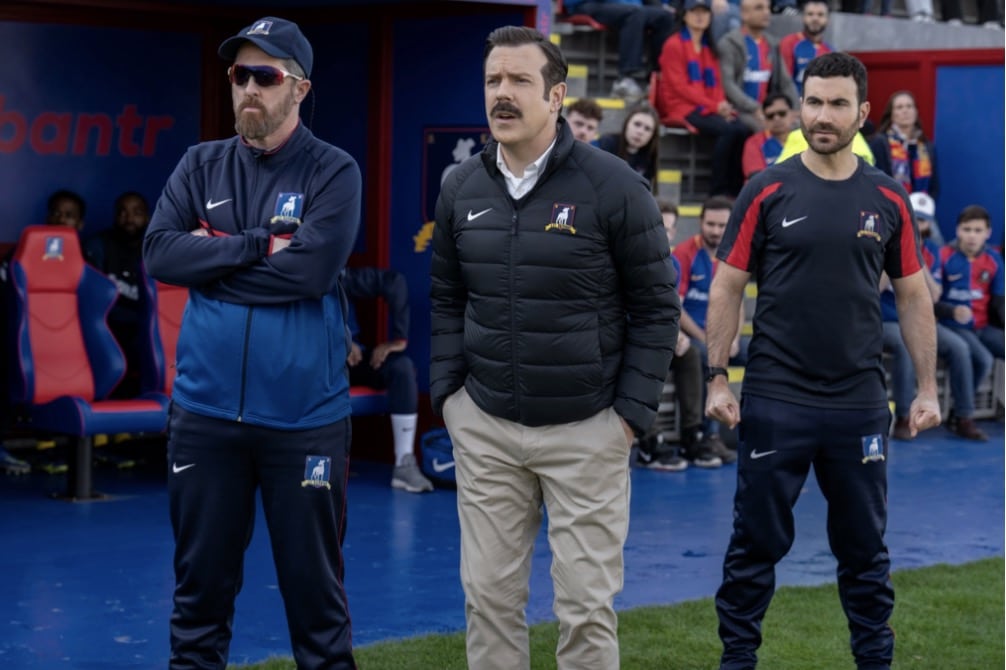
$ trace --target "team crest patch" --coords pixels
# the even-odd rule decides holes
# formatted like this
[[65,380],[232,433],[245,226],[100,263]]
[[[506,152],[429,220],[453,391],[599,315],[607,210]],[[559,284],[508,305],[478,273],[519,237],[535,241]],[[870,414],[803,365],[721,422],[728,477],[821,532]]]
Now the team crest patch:
[[860,216],[859,229],[857,233],[857,237],[862,237],[866,236],[875,238],[878,242],[882,241],[881,235],[877,231],[880,225],[880,217],[878,213],[867,211],[861,211]]
[[863,436],[861,439],[863,454],[862,463],[874,461],[885,461],[884,448],[884,441],[882,435],[878,434]]
[[55,259],[60,261],[64,260],[63,250],[64,248],[64,241],[62,237],[47,237],[46,240],[44,254],[42,258],[43,261]]
[[268,35],[274,22],[262,20],[256,23],[246,32],[246,35]]
[[280,193],[277,198],[274,214],[269,223],[294,223],[300,226],[304,195],[301,193]]
[[575,235],[576,231],[574,224],[576,208],[575,205],[554,202],[549,222],[545,227],[545,231],[557,231],[564,232]]
[[983,284],[989,284],[991,277],[989,270],[982,270],[979,276],[979,282]]
[[306,462],[304,478],[301,485],[304,487],[325,488],[331,490],[330,480],[331,472],[331,460],[329,457],[309,455],[306,458]]

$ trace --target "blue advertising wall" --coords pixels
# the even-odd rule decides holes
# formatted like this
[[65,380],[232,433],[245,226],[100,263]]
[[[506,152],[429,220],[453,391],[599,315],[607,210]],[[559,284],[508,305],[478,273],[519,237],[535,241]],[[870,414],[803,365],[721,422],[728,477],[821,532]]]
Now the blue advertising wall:
[[87,203],[85,237],[111,224],[114,198],[123,191],[134,190],[146,195],[152,206],[174,166],[188,146],[199,140],[201,100],[201,41],[195,34],[9,22],[0,23],[0,175],[3,190],[4,217],[0,218],[0,243],[14,243],[23,226],[45,222],[47,195],[62,187],[81,193]]
[[978,203],[990,211],[992,223],[991,244],[1002,245],[1004,237],[1004,123],[1003,66],[947,66],[938,68],[936,74],[936,100],[935,137],[940,186],[937,202],[937,219],[945,239],[950,242],[955,236],[956,217],[965,206]]
[[[441,173],[453,160],[453,150],[460,138],[464,149],[468,145],[464,138],[473,138],[472,151],[478,150],[486,124],[482,83],[482,52],[487,35],[502,24],[524,25],[523,15],[516,10],[513,14],[399,22],[394,25],[392,184],[390,216],[390,266],[404,273],[409,283],[411,308],[410,353],[417,364],[420,392],[427,392],[429,387],[430,302],[429,298],[432,221],[430,217]],[[426,146],[428,139],[436,140],[430,148]],[[424,156],[431,162],[424,167]]]

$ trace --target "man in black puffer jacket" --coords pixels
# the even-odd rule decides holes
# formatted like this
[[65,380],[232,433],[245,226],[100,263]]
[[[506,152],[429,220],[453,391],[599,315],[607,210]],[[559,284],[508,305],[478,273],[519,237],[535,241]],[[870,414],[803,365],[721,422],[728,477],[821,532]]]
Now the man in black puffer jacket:
[[628,524],[628,455],[633,436],[651,425],[677,336],[680,307],[660,213],[645,181],[618,158],[575,140],[561,116],[567,66],[560,50],[531,28],[503,27],[490,34],[484,56],[486,113],[495,142],[451,172],[438,199],[433,239],[431,397],[435,411],[442,413],[454,444],[461,529],[461,569],[466,598],[468,663],[471,668],[529,668],[525,610],[532,544],[540,524],[542,502],[548,509],[559,636],[558,667],[618,668],[617,624],[611,601],[622,586],[622,551]]

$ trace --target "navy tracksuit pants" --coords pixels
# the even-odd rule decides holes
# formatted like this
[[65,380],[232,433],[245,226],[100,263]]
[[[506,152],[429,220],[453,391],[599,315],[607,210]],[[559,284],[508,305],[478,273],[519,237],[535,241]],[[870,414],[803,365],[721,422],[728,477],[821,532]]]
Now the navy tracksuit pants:
[[375,370],[370,366],[371,349],[363,349],[363,360],[349,369],[349,377],[351,385],[364,385],[379,389],[387,389],[388,414],[415,414],[418,410],[418,392],[415,366],[409,356],[401,352],[394,352],[389,354],[381,367]]
[[170,512],[175,541],[174,563],[176,582],[170,629],[172,670],[223,669],[228,659],[235,599],[242,586],[243,558],[254,528],[256,489],[260,490],[295,660],[299,669],[354,669],[350,621],[343,584],[344,565],[341,548],[345,532],[345,500],[351,433],[349,417],[322,428],[299,431],[283,431],[196,415],[173,404],[169,420],[168,465]]
[[[827,525],[830,547],[836,558],[839,596],[849,624],[852,651],[859,670],[887,670],[893,657],[894,635],[888,624],[894,605],[893,586],[889,578],[890,560],[884,540],[887,515],[886,455],[890,413],[888,409],[827,409],[800,405],[747,394],[742,398],[738,456],[738,476],[734,507],[734,528],[724,562],[724,577],[715,599],[723,648],[720,670],[748,670],[756,667],[756,651],[761,642],[761,623],[775,590],[775,564],[787,554],[794,539],[793,508],[812,465],[828,506]],[[813,659],[807,659],[807,667],[815,667]]]

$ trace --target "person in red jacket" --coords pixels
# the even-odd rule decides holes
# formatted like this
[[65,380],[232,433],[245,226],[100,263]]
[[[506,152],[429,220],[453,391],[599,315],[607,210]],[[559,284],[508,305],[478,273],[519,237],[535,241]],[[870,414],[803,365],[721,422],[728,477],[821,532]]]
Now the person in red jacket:
[[663,125],[683,127],[693,132],[717,137],[712,159],[712,176],[711,195],[736,195],[742,186],[741,159],[743,144],[749,132],[746,126],[737,119],[735,111],[726,99],[722,88],[719,61],[709,30],[712,16],[710,0],[685,0],[682,29],[665,41],[660,58],[660,82],[655,97]]

